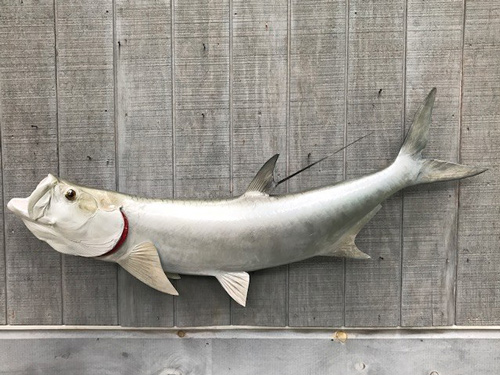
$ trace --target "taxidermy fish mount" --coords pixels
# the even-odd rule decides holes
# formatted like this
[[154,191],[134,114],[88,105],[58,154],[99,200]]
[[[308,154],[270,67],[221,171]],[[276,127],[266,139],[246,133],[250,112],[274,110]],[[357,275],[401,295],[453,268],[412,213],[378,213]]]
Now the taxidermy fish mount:
[[278,183],[273,176],[278,154],[267,161],[252,181],[244,194],[238,197],[218,200],[147,199],[114,192],[79,186],[49,174],[27,198],[12,198],[7,207],[21,218],[31,232],[59,252],[117,263],[139,280],[160,291],[174,295],[179,295],[169,279],[179,278],[179,274],[215,276],[234,301],[245,306],[249,281],[247,272],[286,264],[317,256],[331,256],[363,259],[370,257],[358,249],[354,241],[357,234],[381,207],[382,202],[401,189],[418,184],[459,179],[476,175],[487,170],[423,157],[421,153],[427,143],[432,110],[436,93],[433,88],[419,109],[399,153],[394,162],[384,169],[370,175],[303,192],[276,196],[270,194]]

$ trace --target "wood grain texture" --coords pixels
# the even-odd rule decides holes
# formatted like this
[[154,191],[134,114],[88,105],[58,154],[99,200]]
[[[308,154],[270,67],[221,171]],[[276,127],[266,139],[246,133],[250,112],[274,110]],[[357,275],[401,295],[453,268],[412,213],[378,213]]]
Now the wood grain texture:
[[[147,0],[141,1],[119,0],[116,4],[116,75],[117,105],[118,187],[120,191],[131,194],[156,198],[172,197],[172,141],[171,30],[170,2],[162,0]],[[119,316],[121,326],[169,326],[173,324],[173,297],[155,290],[139,281],[119,267]]]
[[[108,263],[62,256],[34,237],[10,211],[0,212],[5,238],[0,237],[0,324],[121,324],[125,326],[287,325],[294,326],[382,326],[485,325],[500,324],[499,228],[500,142],[498,99],[500,95],[500,7],[495,1],[351,0],[89,0],[25,0],[14,2],[0,0],[0,115],[3,206],[13,197],[27,196],[48,172],[88,185],[152,197],[215,198],[241,194],[262,163],[279,151],[278,178],[298,170],[372,130],[376,133],[291,180],[277,192],[303,190],[370,173],[387,165],[395,156],[420,102],[434,85],[438,90],[426,156],[491,168],[485,174],[464,181],[414,187],[391,199],[361,233],[356,244],[374,258],[370,261],[346,261],[325,257],[252,273],[247,308],[234,304],[215,278],[183,276],[176,284],[180,297],[161,295]],[[315,371],[314,367],[272,367],[270,353],[261,363],[271,372]],[[216,365],[195,361],[193,374],[229,364],[218,357]],[[141,362],[128,372],[161,368]],[[184,354],[165,351],[171,361]],[[245,360],[233,368],[245,374]],[[329,369],[329,360],[317,366]]]
[[457,312],[456,323],[462,325],[500,325],[500,275],[499,271],[500,259],[500,228],[499,224],[500,212],[500,165],[499,161],[500,149],[500,110],[498,104],[500,90],[500,4],[495,2],[468,1],[466,11],[464,49],[461,157],[461,163],[484,166],[490,169],[484,174],[473,179],[460,182],[458,244]]
[[[345,109],[344,95],[346,43],[345,22],[346,15],[345,11],[346,5],[344,1],[312,1],[292,0],[291,5],[290,94],[289,169],[292,173],[342,147],[344,139]],[[289,326],[327,326],[343,324],[343,283],[344,279],[343,262],[339,259],[323,257],[289,265]],[[341,180],[343,176],[343,154],[341,153],[291,179],[289,184],[290,192],[327,185]]]
[[197,326],[226,325],[230,323],[230,301],[228,296],[217,280],[213,277],[188,276],[182,275],[182,279],[177,282],[176,287],[179,292],[179,297],[176,296],[175,325],[180,327],[187,326]]
[[[457,182],[449,182],[407,189],[404,194],[403,241],[402,318],[401,324],[405,326],[437,326],[454,324],[455,304],[455,278],[457,243]],[[408,2],[406,100],[406,131],[410,127],[415,112],[432,87],[437,87],[437,97],[434,108],[428,143],[423,155],[428,157],[457,162],[458,158],[460,123],[460,92],[463,12],[461,0],[429,2],[412,0]]]
[[[3,350],[0,356],[0,373],[25,375],[38,374],[61,374],[84,375],[90,374],[111,375],[135,375],[140,374],[173,375],[187,374],[194,375],[208,375],[212,374],[211,364],[212,340],[183,341],[179,339],[167,340],[152,339],[148,340],[107,339],[98,337],[83,339],[74,338],[45,340],[32,340],[28,339],[0,341],[0,346]],[[28,357],[22,354],[29,345],[30,353]],[[33,347],[29,344],[36,342],[41,345]]]
[[[488,375],[497,374],[497,360],[487,340],[475,340],[465,343],[461,340],[441,340],[409,339],[379,340],[368,339],[348,341],[345,345],[331,340],[297,339],[282,340],[276,339],[263,339],[261,340],[214,340],[212,344],[213,355],[211,359],[214,374],[239,374],[243,375],[264,374],[274,375],[285,374],[295,375],[310,374],[337,374],[356,375],[365,373],[382,374],[388,371],[403,374],[457,374],[464,375],[475,372]],[[491,344],[498,346],[498,339]]]
[[[249,183],[268,158],[277,153],[281,154],[277,168],[277,176],[283,178],[286,172],[287,98],[287,76],[288,72],[287,55],[287,0],[269,2],[264,0],[234,0],[232,10],[233,31],[232,48],[232,156],[233,192],[236,196],[244,193]],[[284,326],[287,321],[287,267],[252,273],[247,303],[245,309],[232,301],[232,324],[253,325]]]
[[[85,185],[112,190],[116,189],[115,178],[114,80],[113,75],[113,8],[111,0],[86,2],[61,0],[55,2],[57,18],[56,25],[58,97],[59,151],[60,177]],[[117,270],[114,264],[64,255],[62,275],[63,279],[63,323],[68,324],[117,324]]]
[[[365,142],[353,146],[347,149],[346,178],[355,178],[372,173],[388,166],[397,155],[401,143],[402,127],[404,47],[404,12],[405,2],[400,0],[387,1],[351,1],[349,8],[349,37],[347,111],[347,139],[348,143],[372,131],[374,132]],[[372,256],[372,260],[346,260],[345,309],[345,326],[393,326],[399,324],[400,314],[401,246],[401,197],[397,195],[382,204],[382,209],[366,226],[356,240],[358,247]]]
[[[0,176],[1,193],[0,223],[1,227],[0,234],[0,325],[7,323],[7,317],[6,313],[7,309],[6,288],[6,268],[5,261],[6,257],[5,248],[5,224],[4,220],[5,216],[4,210],[3,173]],[[6,77],[5,73],[12,69],[9,63],[5,64],[0,62],[0,137],[2,133],[2,124],[7,120],[2,109],[2,103],[5,99],[12,100],[9,95],[5,95],[3,90],[4,82],[9,80],[8,76],[8,72]],[[5,37],[6,31],[1,29],[0,30],[0,60],[3,61],[7,58],[7,55],[10,51],[9,45],[11,41],[9,37]],[[0,152],[0,165],[2,165],[2,171],[3,171],[2,152]],[[0,20],[4,23],[5,19],[0,14]],[[3,150],[3,145],[0,140],[1,150]]]
[[[174,197],[179,198],[205,198],[228,197],[230,193],[230,150],[229,97],[229,0],[198,0],[194,1],[174,0],[174,83],[174,163]],[[195,325],[230,324],[230,301],[228,296],[215,279],[185,276],[177,284],[178,292],[176,318],[176,325]]]
[[[2,198],[0,201],[1,206],[0,213],[1,217],[0,224],[1,225],[0,236],[0,276],[0,325],[7,323],[7,317],[6,313],[7,309],[6,288],[6,276],[5,253],[5,236],[4,232],[5,228],[4,223],[4,215],[3,192],[3,185],[0,174],[0,183],[2,187],[2,192],[1,190]],[[0,72],[0,91],[1,89],[1,82],[2,78]],[[3,122],[1,115],[1,108],[0,111],[0,122]],[[0,96],[0,109],[1,107],[1,94]],[[1,154],[0,156],[0,166],[1,164]],[[0,127],[0,133],[1,131],[1,125]],[[4,279],[1,279],[2,275]],[[1,51],[0,54],[1,57]]]
[[344,344],[332,340],[332,332],[278,332],[274,331],[242,333],[234,330],[230,333],[223,331],[185,332],[185,338],[180,338],[173,332],[84,332],[37,332],[30,338],[28,333],[7,332],[0,336],[0,372],[4,374],[101,374],[105,375],[118,374],[129,375],[142,374],[169,375],[190,374],[194,375],[255,374],[340,374],[353,375],[366,373],[383,374],[389,369],[397,374],[448,374],[467,375],[473,373],[484,375],[498,374],[498,348],[500,341],[497,331],[489,331],[490,336],[455,332],[436,333],[402,332],[369,333],[347,332],[348,341]]
[[243,307],[232,301],[232,325],[239,325],[264,326],[281,327],[287,325],[287,304],[286,306],[288,288],[287,281],[287,276],[288,266],[283,266],[250,273],[250,287],[248,292],[247,305]]
[[[2,142],[2,165],[4,196],[7,201],[14,197],[27,197],[41,179],[50,172],[56,174],[58,161],[57,150],[55,57],[54,40],[54,15],[52,1],[1,2],[0,23],[0,115]],[[30,233],[19,218],[6,209],[5,214],[7,289],[7,324],[61,324],[61,270],[60,255]]]

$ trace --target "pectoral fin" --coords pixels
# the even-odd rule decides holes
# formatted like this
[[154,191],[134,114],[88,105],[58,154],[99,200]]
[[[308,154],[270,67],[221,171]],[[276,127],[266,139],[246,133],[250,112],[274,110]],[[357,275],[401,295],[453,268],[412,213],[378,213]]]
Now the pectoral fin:
[[381,208],[381,205],[378,205],[364,217],[351,228],[332,248],[328,249],[320,255],[351,258],[358,259],[367,259],[371,258],[369,255],[363,252],[357,247],[355,243],[355,239],[357,235],[360,231],[376,214]]
[[178,295],[178,293],[167,277],[162,268],[159,256],[156,248],[152,242],[144,242],[135,246],[127,258],[117,261],[121,266],[132,275],[149,286],[162,292],[173,295]]
[[250,278],[248,273],[244,272],[230,272],[228,273],[222,273],[215,275],[218,280],[226,291],[236,302],[244,307],[246,304],[247,293],[249,285]]

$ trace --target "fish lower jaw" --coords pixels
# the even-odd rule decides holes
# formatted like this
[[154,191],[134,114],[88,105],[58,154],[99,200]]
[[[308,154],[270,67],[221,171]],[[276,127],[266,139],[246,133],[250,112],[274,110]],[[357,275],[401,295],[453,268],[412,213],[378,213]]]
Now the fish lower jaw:
[[8,209],[18,216],[24,219],[29,219],[28,206],[28,198],[13,198],[8,202],[7,207]]

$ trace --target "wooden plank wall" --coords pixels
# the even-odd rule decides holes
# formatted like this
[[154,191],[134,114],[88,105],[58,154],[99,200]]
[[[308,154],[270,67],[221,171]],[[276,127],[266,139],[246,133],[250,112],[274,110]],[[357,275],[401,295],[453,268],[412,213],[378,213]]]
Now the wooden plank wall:
[[176,330],[150,330],[144,331],[112,330],[82,330],[64,330],[19,331],[7,330],[0,332],[0,374],[73,374],[77,375],[94,374],[118,374],[122,375],[153,374],[227,375],[280,374],[300,375],[305,374],[343,374],[348,375],[393,373],[398,374],[467,374],[498,375],[498,362],[497,349],[500,345],[500,335],[498,330],[442,330],[438,333],[414,330],[384,330],[380,332],[351,330],[346,331],[347,342],[332,340],[335,330],[266,330],[262,331],[236,330],[203,331],[187,330],[185,338],[178,338]]
[[[345,84],[346,58],[346,1],[327,1],[319,2],[296,0],[291,3],[290,47],[289,150],[289,171],[295,171],[328,153],[343,146],[345,131]],[[327,326],[344,325],[344,262],[340,259],[322,257],[289,265],[289,326]],[[289,188],[292,192],[327,184],[333,181],[341,181],[344,175],[344,154],[334,158],[328,159],[318,168],[310,169],[290,181]]]
[[181,296],[174,298],[150,289],[112,264],[60,255],[33,237],[7,209],[0,216],[4,230],[0,234],[0,324],[56,324],[151,326],[251,325],[256,326],[406,326],[489,325],[500,324],[500,234],[499,219],[500,143],[498,99],[500,95],[500,5],[497,1],[349,0],[112,0],[98,1],[26,0],[15,2],[0,0],[0,112],[2,208],[11,197],[26,196],[48,172],[85,184],[152,197],[182,197],[215,198],[241,194],[257,170],[273,154],[280,153],[277,176],[282,177],[372,131],[372,136],[290,181],[280,192],[297,191],[371,173],[387,165],[396,155],[416,109],[430,89],[436,85],[438,91],[427,155],[491,168],[476,179],[408,189],[390,199],[358,238],[358,245],[373,257],[368,261],[320,258],[253,273],[246,309],[232,302],[215,279],[186,276],[175,282]]
[[[262,166],[264,155],[269,156],[281,152],[281,156],[278,165],[277,174],[282,176],[286,173],[287,125],[287,102],[288,98],[287,83],[288,63],[287,0],[272,1],[260,0],[250,2],[245,0],[235,0],[232,5],[232,42],[231,46],[232,68],[231,84],[232,96],[231,106],[232,166],[231,164],[233,194],[238,195],[243,193],[257,170]],[[243,308],[232,300],[231,304],[233,324],[269,326],[282,326],[287,324],[288,309],[287,304],[287,266],[251,273],[251,281],[254,287],[248,294],[248,308]]]
[[[172,127],[172,78],[171,11],[170,4],[163,1],[133,1],[121,0],[115,2],[115,47],[116,91],[115,121],[117,128],[117,188],[126,193],[140,195],[149,195],[156,198],[165,197],[172,197],[173,189],[172,172],[173,168]],[[118,310],[121,325],[134,326],[168,326],[173,324],[173,297],[159,292],[145,285],[120,268],[118,272]]]
[[[348,49],[347,71],[346,141],[350,142],[371,131],[375,131],[368,143],[346,150],[346,178],[355,178],[378,170],[389,164],[394,156],[392,147],[401,143],[402,137],[402,123],[404,64],[404,45],[405,2],[400,0],[381,1],[351,1],[349,8]],[[392,326],[400,324],[401,248],[401,196],[398,194],[384,203],[377,219],[368,224],[363,234],[358,241],[359,246],[367,249],[373,260],[369,262],[347,259],[345,271],[345,325],[350,326],[360,325],[367,326]]]
[[[55,7],[56,69],[58,112],[58,140],[59,174],[72,181],[105,189],[115,189],[114,73],[113,64],[113,10],[111,0],[82,2],[72,1],[57,2]],[[63,324],[117,324],[117,271],[115,265],[64,255],[62,255]]]
[[498,222],[500,215],[500,170],[498,160],[500,153],[500,110],[498,104],[498,95],[500,95],[500,66],[498,62],[500,58],[500,3],[488,4],[479,1],[470,3],[466,10],[463,56],[463,67],[464,77],[462,91],[461,142],[461,161],[468,163],[480,162],[490,167],[490,171],[476,180],[460,183],[459,198],[460,207],[458,249],[456,320],[460,325],[473,325],[500,324],[500,274],[497,267],[500,261],[499,243],[500,229]]
[[[58,173],[58,135],[55,46],[55,18],[52,0],[17,2],[1,1],[1,54],[0,98],[3,193],[6,201],[12,197],[29,195],[38,182],[49,173]],[[4,210],[5,278],[6,284],[2,293],[6,314],[6,324],[61,324],[63,312],[62,301],[62,278],[61,255],[54,253],[52,249],[32,236],[22,223],[10,211]]]

